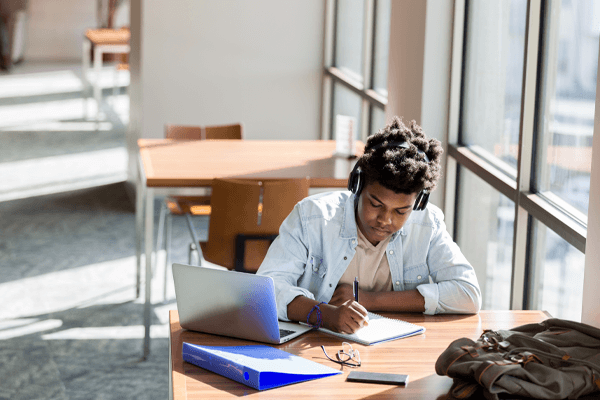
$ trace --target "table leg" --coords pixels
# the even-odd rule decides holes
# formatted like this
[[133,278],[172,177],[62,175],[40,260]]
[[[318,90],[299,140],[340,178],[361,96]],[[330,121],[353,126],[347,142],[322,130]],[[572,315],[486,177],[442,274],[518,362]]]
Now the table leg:
[[173,372],[172,367],[172,337],[171,333],[170,320],[169,323],[169,348],[168,346],[169,355],[169,400],[173,400],[173,387],[172,376]]
[[151,294],[152,272],[153,231],[154,213],[154,191],[147,187],[145,198],[146,196],[145,215],[145,233],[144,237],[145,251],[145,262],[146,266],[145,275],[145,292],[144,315],[144,325],[145,329],[144,344],[144,358],[147,358],[150,352],[150,335],[151,313]]
[[97,122],[99,119],[100,112],[101,92],[101,88],[100,84],[102,68],[102,62],[103,52],[101,46],[95,46],[94,51],[94,66],[96,78],[94,84],[94,96],[97,105],[96,118]]
[[142,247],[144,231],[143,232],[144,224],[144,208],[146,192],[142,170],[141,161],[138,157],[136,192],[136,208],[135,212],[136,221],[136,225],[135,229],[136,233],[136,298],[140,298],[141,278],[141,261]]
[[83,87],[82,92],[83,96],[83,113],[85,119],[88,115],[87,111],[88,107],[89,88],[88,73],[90,65],[91,53],[91,42],[85,37],[83,41],[82,66],[82,83]]

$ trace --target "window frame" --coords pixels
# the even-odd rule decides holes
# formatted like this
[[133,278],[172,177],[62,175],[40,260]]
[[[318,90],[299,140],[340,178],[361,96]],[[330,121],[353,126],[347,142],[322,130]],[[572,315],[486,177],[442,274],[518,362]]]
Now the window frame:
[[365,0],[364,18],[363,22],[365,34],[363,40],[363,66],[364,76],[363,82],[358,81],[335,66],[337,19],[337,7],[339,0],[326,0],[325,5],[325,18],[323,82],[322,87],[322,106],[321,139],[326,140],[335,139],[334,124],[335,118],[332,114],[334,107],[334,85],[339,84],[350,90],[361,98],[361,123],[359,129],[359,138],[364,142],[369,136],[372,117],[371,108],[376,107],[385,112],[388,101],[387,97],[380,94],[373,89],[373,80],[376,22],[376,9],[378,0]]
[[[542,0],[528,0],[527,7],[521,109],[521,117],[519,131],[517,174],[516,178],[507,173],[493,163],[460,143],[462,95],[464,81],[463,75],[466,53],[467,14],[468,8],[465,0],[454,0],[454,25],[452,49],[452,65],[450,73],[450,99],[447,147],[445,198],[445,210],[448,229],[456,235],[457,219],[457,207],[458,165],[468,169],[515,203],[515,212],[512,261],[511,309],[531,309],[533,298],[531,253],[533,225],[532,217],[541,222],[581,252],[586,254],[587,224],[541,193],[535,193],[531,180],[535,165],[535,134],[540,97],[538,82],[541,82],[542,66],[544,56],[541,45],[545,18]],[[600,141],[596,140],[592,145],[592,154],[599,154]],[[592,168],[591,183],[600,178],[599,173]],[[590,203],[587,220],[592,222],[591,213],[598,213]],[[597,136],[598,115],[596,113],[593,136]],[[595,105],[597,112],[600,104],[599,94],[597,89]],[[586,256],[586,273],[590,267]]]

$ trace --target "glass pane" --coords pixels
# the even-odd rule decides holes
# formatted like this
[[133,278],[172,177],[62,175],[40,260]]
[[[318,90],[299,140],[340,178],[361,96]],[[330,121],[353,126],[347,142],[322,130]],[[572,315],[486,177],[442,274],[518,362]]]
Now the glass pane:
[[546,23],[548,27],[544,39],[544,62],[541,111],[538,140],[537,173],[536,178],[537,190],[554,194],[583,214],[587,215],[589,196],[592,141],[598,60],[600,24],[600,0],[584,1],[551,1]]
[[540,222],[535,219],[534,224],[534,247],[535,251],[533,255],[534,270],[533,279],[533,300],[530,308],[547,311],[554,317],[572,320],[581,321],[584,268],[585,257],[582,253]]
[[458,210],[457,243],[468,260],[475,269],[482,293],[483,300],[482,309],[510,309],[510,294],[512,271],[512,251],[515,204],[510,200],[467,169],[459,166]]
[[[350,116],[356,118],[356,126],[357,128],[361,126],[361,112],[362,98],[358,95],[340,83],[334,83],[333,102],[333,114],[332,119],[335,124],[335,115],[341,115]],[[356,139],[360,140],[361,136],[359,129],[356,129]],[[335,137],[335,131],[336,127],[334,125],[332,133],[332,136]]]
[[360,82],[363,82],[363,53],[364,31],[364,11],[365,7],[364,0],[346,0],[337,2],[336,36],[335,51],[335,66],[354,79]]
[[464,81],[461,126],[463,144],[472,146],[484,156],[496,157],[513,169],[505,172],[516,176],[513,170],[517,167],[520,112],[521,106],[527,0],[511,0],[509,1],[468,1],[466,48],[466,56],[463,77]]
[[373,89],[377,92],[386,97],[388,96],[387,85],[388,60],[389,48],[390,27],[391,13],[391,0],[376,0],[375,29],[373,64]]
[[385,111],[379,107],[371,106],[371,113],[370,130],[367,135],[372,135],[385,127]]

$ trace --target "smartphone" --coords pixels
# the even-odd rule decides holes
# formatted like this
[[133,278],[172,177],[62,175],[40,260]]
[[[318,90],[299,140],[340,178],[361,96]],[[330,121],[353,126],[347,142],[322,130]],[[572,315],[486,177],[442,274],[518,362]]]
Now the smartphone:
[[372,383],[389,384],[398,385],[407,385],[408,381],[408,375],[401,374],[383,373],[372,372],[356,371],[351,371],[347,377],[347,381],[359,382]]

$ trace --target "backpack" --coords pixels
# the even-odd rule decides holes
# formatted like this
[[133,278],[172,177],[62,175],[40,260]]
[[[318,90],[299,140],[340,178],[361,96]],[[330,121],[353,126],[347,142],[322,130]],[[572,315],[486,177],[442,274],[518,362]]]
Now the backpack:
[[509,395],[540,399],[574,399],[597,392],[600,398],[600,329],[582,323],[552,318],[539,323],[523,325],[509,330],[484,330],[477,342],[467,338],[457,339],[440,355],[436,362],[435,368],[438,375],[446,375],[455,379],[450,393],[457,398],[483,398],[494,400],[505,398]]

